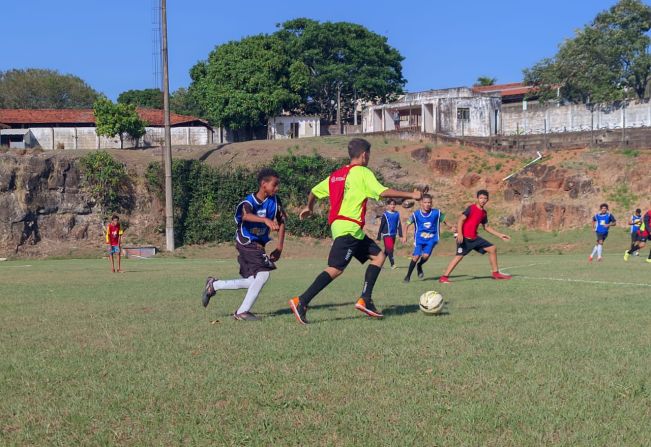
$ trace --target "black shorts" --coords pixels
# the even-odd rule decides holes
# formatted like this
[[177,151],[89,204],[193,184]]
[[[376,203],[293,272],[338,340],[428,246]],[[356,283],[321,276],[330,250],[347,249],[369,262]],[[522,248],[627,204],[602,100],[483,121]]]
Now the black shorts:
[[240,266],[240,275],[245,278],[256,275],[258,272],[269,271],[276,269],[275,265],[266,254],[263,246],[256,243],[252,243],[245,245],[236,242],[236,246],[238,253],[238,262]]
[[634,243],[639,242],[643,242],[643,243],[647,242],[648,236],[639,234],[639,233],[636,232],[632,234],[632,242]]
[[461,244],[457,244],[457,248],[456,253],[457,256],[465,256],[469,253],[474,250],[481,254],[486,254],[486,248],[492,247],[494,245],[481,237],[476,237],[478,238],[472,239],[464,238]]
[[378,245],[370,238],[366,236],[361,240],[357,239],[350,235],[344,235],[335,239],[331,248],[328,259],[328,266],[341,270],[345,269],[353,257],[363,264],[372,256],[379,255],[382,251]]
[[605,241],[608,236],[608,233],[602,233],[596,232],[596,235],[597,241]]

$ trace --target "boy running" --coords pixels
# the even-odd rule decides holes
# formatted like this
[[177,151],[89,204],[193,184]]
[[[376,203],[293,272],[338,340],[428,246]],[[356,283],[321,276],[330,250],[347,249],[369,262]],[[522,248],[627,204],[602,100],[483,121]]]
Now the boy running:
[[630,255],[635,253],[636,257],[639,253],[639,250],[645,246],[647,235],[642,235],[639,229],[643,228],[642,220],[642,216],[641,209],[637,208],[632,216],[628,224],[630,226],[631,234],[631,245],[630,249],[625,252],[624,257],[624,261],[628,261]]
[[496,248],[493,244],[478,236],[477,231],[481,224],[485,231],[496,236],[505,241],[511,240],[509,236],[501,233],[489,226],[485,206],[489,199],[489,193],[485,190],[479,190],[476,195],[477,202],[467,207],[465,211],[459,216],[459,220],[457,226],[457,248],[456,255],[449,264],[443,276],[439,278],[439,283],[450,283],[449,276],[455,268],[467,254],[474,250],[481,254],[489,253],[489,259],[492,270],[492,278],[496,280],[510,280],[511,276],[499,273]]
[[109,224],[107,225],[106,230],[105,238],[112,270],[115,274],[115,263],[114,256],[117,255],[118,263],[118,268],[117,272],[121,274],[121,244],[123,232],[120,225],[118,215],[113,215]]
[[420,205],[420,209],[414,212],[407,220],[405,224],[405,235],[401,241],[406,244],[408,231],[410,225],[414,225],[414,249],[408,271],[403,282],[408,283],[415,267],[417,267],[417,272],[418,278],[422,279],[424,275],[422,268],[423,264],[429,259],[434,248],[438,243],[440,235],[440,224],[445,221],[445,214],[438,208],[432,208],[432,197],[428,194],[424,194]]
[[[256,321],[261,319],[250,311],[270,275],[270,271],[276,269],[275,262],[280,259],[283,248],[285,235],[285,221],[286,217],[280,199],[276,196],[280,182],[278,173],[271,169],[262,169],[257,176],[259,188],[255,194],[250,194],[236,207],[235,220],[237,224],[236,239],[236,245],[241,278],[229,280],[219,280],[215,277],[208,277],[202,295],[202,306],[207,307],[211,297],[215,295],[217,290],[248,289],[243,301],[232,317],[237,320]],[[277,248],[268,256],[265,252],[265,245],[271,240],[269,234],[271,230],[279,232]]]
[[616,220],[614,216],[610,214],[608,204],[604,203],[600,205],[600,212],[594,215],[592,219],[593,224],[593,228],[596,234],[596,244],[588,260],[592,262],[594,256],[597,255],[597,260],[602,261],[603,244],[608,235],[609,228],[616,225]]
[[329,197],[330,207],[328,221],[331,227],[333,241],[328,260],[328,266],[314,281],[302,295],[292,298],[289,302],[290,307],[299,323],[307,325],[306,313],[310,302],[315,296],[343,272],[353,257],[361,263],[371,260],[367,269],[361,295],[354,307],[374,318],[383,318],[381,312],[377,310],[372,300],[372,291],[385,259],[384,255],[378,245],[363,232],[367,200],[392,197],[421,200],[421,191],[403,192],[390,189],[380,184],[371,170],[367,168],[370,157],[370,143],[364,139],[354,138],[348,143],[348,151],[350,158],[350,164],[338,169],[312,189],[308,197],[308,204],[300,213],[299,218],[304,219],[311,215],[317,199]]
[[376,241],[382,239],[384,244],[385,249],[384,253],[389,260],[392,269],[396,268],[394,261],[394,251],[396,236],[402,237],[402,227],[400,219],[400,214],[396,210],[396,202],[394,199],[390,199],[387,203],[387,209],[383,214]]

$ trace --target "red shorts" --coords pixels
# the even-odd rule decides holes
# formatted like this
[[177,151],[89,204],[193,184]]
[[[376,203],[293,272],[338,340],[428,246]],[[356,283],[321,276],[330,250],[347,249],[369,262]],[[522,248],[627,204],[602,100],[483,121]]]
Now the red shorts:
[[390,252],[394,252],[395,238],[394,236],[385,236],[383,239],[384,244],[385,248],[385,251]]

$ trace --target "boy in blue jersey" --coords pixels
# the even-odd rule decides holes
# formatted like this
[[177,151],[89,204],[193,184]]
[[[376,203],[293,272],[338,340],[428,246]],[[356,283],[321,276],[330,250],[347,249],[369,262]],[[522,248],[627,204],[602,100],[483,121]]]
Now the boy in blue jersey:
[[402,237],[402,227],[400,219],[400,214],[396,210],[396,202],[394,199],[390,199],[387,203],[387,210],[383,213],[377,237],[378,241],[382,239],[385,247],[384,253],[388,257],[392,269],[396,268],[394,260],[394,251],[396,236]]
[[628,261],[630,255],[634,253],[637,257],[639,254],[639,250],[645,246],[646,241],[646,237],[642,237],[640,230],[642,226],[642,213],[640,208],[638,208],[633,215],[632,215],[628,224],[630,226],[631,236],[631,244],[630,249],[625,252],[624,256],[624,260]]
[[609,228],[616,225],[616,220],[614,216],[610,214],[608,204],[604,203],[600,205],[600,212],[594,215],[592,219],[594,230],[596,234],[597,242],[589,258],[590,263],[596,254],[598,262],[602,260],[603,244],[608,235]]
[[403,281],[408,283],[415,266],[417,269],[418,277],[422,279],[424,275],[422,268],[423,264],[429,259],[434,248],[437,244],[439,240],[440,230],[440,224],[445,222],[445,214],[436,208],[432,209],[432,197],[428,194],[424,194],[421,203],[421,208],[413,213],[407,220],[405,224],[405,235],[402,240],[406,244],[407,233],[410,225],[414,225],[414,250],[407,274]]
[[[236,240],[241,279],[219,280],[215,277],[208,277],[202,295],[202,304],[205,308],[209,303],[211,297],[215,295],[217,290],[248,289],[245,297],[241,305],[233,315],[234,320],[258,321],[259,317],[252,313],[251,309],[255,303],[259,294],[269,277],[270,271],[276,269],[275,262],[280,259],[284,244],[286,215],[282,206],[280,199],[276,196],[280,182],[278,173],[271,169],[262,169],[257,176],[259,188],[255,194],[250,194],[236,207],[235,220],[237,225]],[[265,252],[265,245],[271,240],[269,236],[270,231],[279,231],[277,248],[268,255]]]

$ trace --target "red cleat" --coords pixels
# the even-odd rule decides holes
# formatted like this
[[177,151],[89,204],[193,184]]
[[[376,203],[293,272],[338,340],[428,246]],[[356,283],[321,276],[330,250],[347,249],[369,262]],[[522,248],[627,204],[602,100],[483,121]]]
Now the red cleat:
[[451,283],[451,282],[447,276],[441,276],[438,281],[440,283],[447,283],[445,284]]
[[593,257],[591,256],[589,256],[588,261],[591,262],[593,261]]
[[496,280],[510,280],[512,277],[513,276],[501,274],[500,272],[493,272],[492,274],[492,278]]

